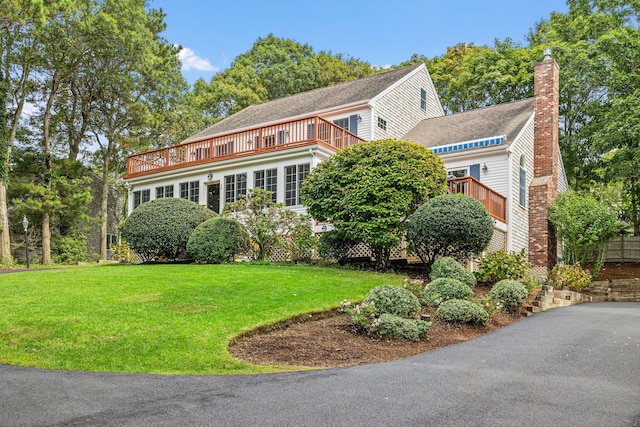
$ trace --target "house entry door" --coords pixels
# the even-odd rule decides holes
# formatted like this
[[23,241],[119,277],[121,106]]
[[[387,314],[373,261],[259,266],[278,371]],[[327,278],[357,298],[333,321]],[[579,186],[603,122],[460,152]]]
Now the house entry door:
[[220,182],[207,185],[207,208],[215,212],[216,213],[220,213]]

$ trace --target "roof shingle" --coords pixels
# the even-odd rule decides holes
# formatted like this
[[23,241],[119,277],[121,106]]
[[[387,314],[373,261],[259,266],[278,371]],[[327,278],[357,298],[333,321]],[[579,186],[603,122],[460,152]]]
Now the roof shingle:
[[341,106],[360,102],[365,103],[373,98],[423,64],[416,65],[370,76],[360,79],[313,90],[259,104],[252,105],[232,115],[189,138],[185,142],[199,139],[214,135],[257,126],[271,122],[304,115],[311,115],[317,112]]
[[523,100],[477,109],[455,114],[427,119],[423,120],[405,135],[403,139],[413,141],[427,147],[431,147],[502,135],[506,135],[506,144],[512,143],[534,112],[534,98],[529,98]]

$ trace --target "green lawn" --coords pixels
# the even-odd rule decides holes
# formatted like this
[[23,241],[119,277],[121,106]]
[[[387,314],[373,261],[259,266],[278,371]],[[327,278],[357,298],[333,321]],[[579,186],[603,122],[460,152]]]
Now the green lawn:
[[234,264],[230,265],[111,265],[67,268],[0,275],[0,363],[42,368],[139,373],[173,373],[204,374],[269,372],[289,369],[284,367],[258,367],[237,362],[225,351],[229,341],[236,335],[260,325],[272,323],[302,313],[337,307],[343,299],[361,300],[369,289],[382,284],[401,284],[403,277],[314,266]]

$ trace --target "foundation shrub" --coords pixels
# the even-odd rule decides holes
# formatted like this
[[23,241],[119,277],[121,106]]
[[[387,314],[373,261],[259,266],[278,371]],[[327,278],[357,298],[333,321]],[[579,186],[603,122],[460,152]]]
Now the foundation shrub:
[[189,237],[187,244],[187,252],[195,261],[203,263],[218,264],[233,261],[236,254],[249,251],[249,236],[244,226],[234,219],[221,217],[216,217],[208,220],[198,226]]
[[507,279],[517,280],[525,278],[526,274],[530,269],[527,258],[523,250],[520,252],[508,252],[500,251],[489,253],[481,259],[478,265],[478,272],[475,274],[479,282],[494,284],[502,280]]

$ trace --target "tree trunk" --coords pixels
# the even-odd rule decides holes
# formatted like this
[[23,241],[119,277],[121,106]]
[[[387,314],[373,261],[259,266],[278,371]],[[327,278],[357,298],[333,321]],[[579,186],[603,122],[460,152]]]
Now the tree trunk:
[[101,259],[108,260],[107,234],[108,232],[108,205],[109,187],[108,176],[109,160],[107,156],[104,160],[102,178],[101,211],[101,230],[100,237]]
[[46,212],[42,212],[42,226],[41,230],[42,236],[42,256],[41,261],[43,265],[47,265],[51,264],[51,243],[50,220],[50,214]]
[[13,261],[10,248],[10,239],[7,197],[7,189],[4,180],[0,180],[0,264],[5,265],[11,265]]

